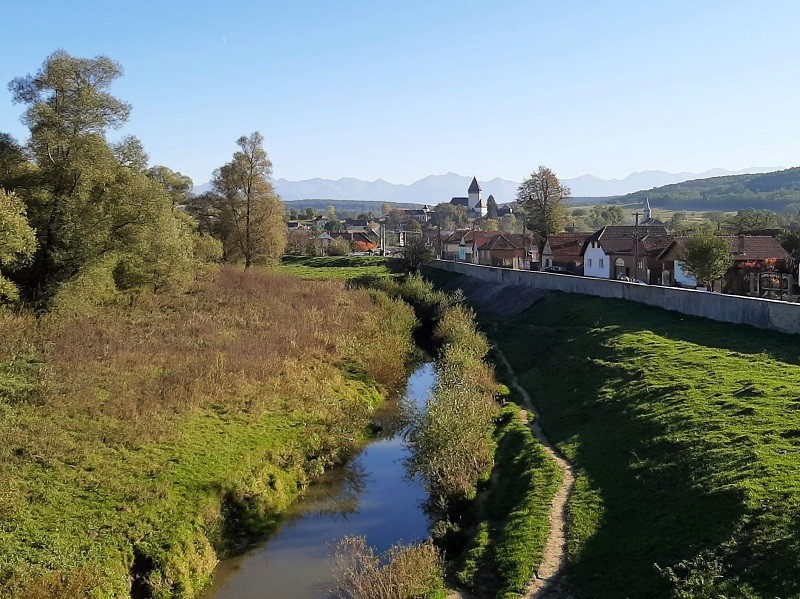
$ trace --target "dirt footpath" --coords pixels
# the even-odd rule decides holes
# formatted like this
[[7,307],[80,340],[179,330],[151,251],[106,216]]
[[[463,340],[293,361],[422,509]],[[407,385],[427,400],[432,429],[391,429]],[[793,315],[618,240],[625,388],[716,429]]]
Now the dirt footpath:
[[542,443],[550,456],[562,471],[562,480],[551,505],[549,514],[550,530],[544,550],[543,560],[522,596],[526,599],[574,599],[568,589],[563,571],[566,560],[566,531],[567,501],[572,491],[575,480],[575,474],[572,465],[564,459],[543,433],[539,424],[539,416],[528,393],[519,383],[515,373],[507,359],[500,349],[495,346],[496,353],[508,372],[510,384],[520,393],[527,409],[534,417],[533,423],[527,422],[534,436]]

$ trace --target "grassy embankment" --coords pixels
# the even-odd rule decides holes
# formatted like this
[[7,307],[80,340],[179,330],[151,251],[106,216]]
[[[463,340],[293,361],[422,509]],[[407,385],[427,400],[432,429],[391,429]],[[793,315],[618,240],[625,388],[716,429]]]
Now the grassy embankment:
[[570,508],[568,548],[570,580],[578,597],[628,598],[691,597],[800,597],[800,359],[800,338],[691,317],[617,300],[554,294],[520,316],[484,318],[483,323],[508,357],[541,412],[545,433],[579,468]]
[[371,411],[384,390],[402,381],[414,318],[410,308],[375,291],[349,290],[340,281],[306,281],[280,274],[223,269],[214,283],[201,284],[189,294],[145,296],[132,303],[120,301],[76,317],[54,314],[37,319],[0,312],[0,578],[0,597],[128,597],[134,576],[133,596],[192,597],[207,583],[218,556],[240,549],[253,537],[268,532],[300,489],[315,475],[359,444]]
[[[447,503],[447,511],[434,526],[434,539],[445,548],[451,562],[450,573],[457,582],[482,597],[515,597],[523,590],[541,561],[549,529],[549,507],[561,479],[560,471],[522,420],[519,408],[510,404],[497,413],[495,425],[481,434],[475,424],[467,424],[468,431],[458,432],[480,409],[480,401],[471,408],[469,396],[478,396],[488,385],[495,394],[497,389],[491,367],[487,370],[486,353],[489,347],[483,335],[476,331],[472,312],[460,305],[460,299],[434,290],[430,284],[417,277],[401,283],[384,283],[380,287],[412,304],[424,328],[430,330],[437,345],[439,382],[432,401],[436,410],[433,423],[421,423],[433,428],[435,440],[420,443],[414,459],[423,462],[421,471],[444,469],[437,477],[441,489],[460,489]],[[448,457],[439,457],[432,445],[442,445]],[[449,408],[440,405],[459,405],[453,411],[457,418],[448,417]],[[480,436],[489,434],[493,436],[491,446]],[[450,437],[457,441],[454,448],[447,445]],[[433,467],[423,464],[433,456]],[[433,485],[434,499],[438,489]]]

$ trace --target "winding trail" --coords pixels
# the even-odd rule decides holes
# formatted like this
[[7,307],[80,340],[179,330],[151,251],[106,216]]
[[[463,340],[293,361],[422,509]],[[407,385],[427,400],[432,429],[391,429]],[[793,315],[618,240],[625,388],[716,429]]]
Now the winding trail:
[[534,417],[533,422],[526,422],[531,431],[557,465],[562,472],[562,480],[551,504],[549,513],[550,529],[543,553],[543,560],[524,592],[523,597],[527,599],[574,599],[567,587],[563,570],[566,562],[566,531],[567,501],[572,491],[575,480],[574,468],[545,436],[539,423],[540,418],[529,394],[519,383],[515,372],[504,354],[497,344],[494,345],[495,352],[507,370],[510,384],[521,394],[526,408]]

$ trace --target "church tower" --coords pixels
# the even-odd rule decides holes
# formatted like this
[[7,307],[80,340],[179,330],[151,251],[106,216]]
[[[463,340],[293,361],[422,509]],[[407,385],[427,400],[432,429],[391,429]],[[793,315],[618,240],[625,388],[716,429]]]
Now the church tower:
[[649,202],[649,198],[646,198],[646,205],[644,209],[644,218],[645,222],[654,220],[653,219],[652,214],[652,210]]
[[486,207],[484,202],[482,202],[482,190],[475,176],[473,179],[468,190],[468,208],[470,212],[478,212],[480,216],[484,216],[486,211]]

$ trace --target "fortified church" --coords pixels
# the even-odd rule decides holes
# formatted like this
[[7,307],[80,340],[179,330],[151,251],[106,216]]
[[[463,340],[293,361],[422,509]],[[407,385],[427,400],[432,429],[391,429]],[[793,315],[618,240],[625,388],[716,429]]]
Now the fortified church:
[[458,206],[464,206],[467,210],[468,216],[478,218],[486,216],[488,211],[487,202],[482,197],[482,190],[476,178],[474,176],[469,188],[467,197],[452,197],[450,204]]

